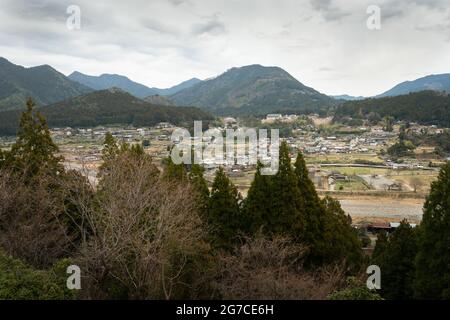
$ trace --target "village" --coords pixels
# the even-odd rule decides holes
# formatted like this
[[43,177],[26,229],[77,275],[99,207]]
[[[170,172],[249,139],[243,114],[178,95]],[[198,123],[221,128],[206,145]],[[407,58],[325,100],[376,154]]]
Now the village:
[[[289,134],[280,138],[288,143],[293,161],[298,151],[303,153],[309,169],[309,174],[320,196],[331,195],[339,200],[345,212],[351,216],[354,226],[365,231],[364,235],[373,234],[373,230],[388,230],[404,219],[416,224],[421,222],[422,207],[431,182],[437,178],[438,166],[431,165],[445,160],[434,154],[432,146],[419,148],[414,156],[393,160],[385,151],[398,139],[399,126],[395,124],[393,132],[385,132],[381,126],[362,126],[354,127],[332,124],[330,118],[320,118],[316,114],[307,118],[293,115],[270,114],[260,121],[260,128],[276,128],[278,124],[284,126],[293,124]],[[172,132],[178,128],[168,123],[160,123],[154,127],[106,126],[91,128],[52,128],[51,134],[65,160],[66,168],[81,171],[88,176],[92,183],[96,184],[98,168],[102,161],[102,147],[105,135],[108,131],[120,142],[142,145],[146,153],[152,157],[156,165],[161,167],[163,159],[168,157],[173,146],[187,141],[172,141]],[[206,158],[203,162],[206,180],[211,183],[218,167],[223,166],[234,183],[245,198],[256,169],[255,163],[247,163],[239,158],[232,161],[217,161],[213,158]],[[229,117],[221,119],[213,129],[223,133],[228,129],[246,129],[241,120]],[[422,132],[426,129],[429,134],[438,134],[444,129],[431,126],[427,127],[412,123],[411,130]],[[0,147],[9,148],[14,141],[13,137],[0,137]],[[192,136],[190,143],[206,148],[209,144]],[[237,146],[237,150],[246,148],[246,144]]]

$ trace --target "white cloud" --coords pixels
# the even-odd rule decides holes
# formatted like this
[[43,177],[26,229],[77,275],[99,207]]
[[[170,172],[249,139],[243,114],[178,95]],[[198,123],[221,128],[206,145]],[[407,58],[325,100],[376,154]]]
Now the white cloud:
[[[218,74],[232,67],[255,63],[281,66],[303,83],[328,94],[374,95],[386,90],[399,82],[428,74],[450,72],[450,10],[446,0],[217,0],[160,0],[98,1],[78,0],[81,11],[81,31],[69,31],[66,27],[66,9],[73,1],[59,0],[0,0],[0,54],[15,63],[26,65],[48,64],[67,74],[75,70],[90,74],[119,73],[150,86],[167,87],[192,77],[207,78]],[[372,32],[366,28],[367,6],[372,4],[380,5],[382,15],[382,30]]]

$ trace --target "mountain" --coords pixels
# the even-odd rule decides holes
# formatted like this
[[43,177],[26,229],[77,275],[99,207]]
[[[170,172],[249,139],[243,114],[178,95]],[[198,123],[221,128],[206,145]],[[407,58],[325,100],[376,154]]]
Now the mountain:
[[203,81],[197,78],[193,78],[191,79],[183,82],[179,84],[167,89],[163,89],[153,88],[152,89],[156,91],[158,95],[167,96],[172,95],[178,92],[191,87],[197,84],[202,82]]
[[69,75],[69,78],[72,80],[96,90],[103,90],[116,87],[121,89],[139,98],[143,98],[148,96],[157,94],[158,92],[155,90],[133,81],[126,77],[121,75],[111,74],[103,74],[99,76],[94,76],[86,75],[76,71]]
[[99,76],[91,76],[76,71],[69,75],[70,79],[93,89],[96,90],[103,90],[116,87],[121,89],[139,98],[143,98],[154,95],[165,95],[163,96],[174,94],[179,91],[190,87],[202,81],[200,79],[194,78],[183,82],[173,87],[167,89],[151,88],[139,83],[135,82],[124,76],[113,74],[103,74]]
[[450,97],[447,93],[431,91],[421,91],[393,97],[373,98],[357,101],[348,101],[336,109],[334,118],[337,122],[347,117],[367,119],[373,115],[377,115],[380,119],[386,116],[392,116],[396,120],[402,120],[412,122],[417,122],[428,125],[432,124],[450,127]]
[[14,64],[5,59],[0,57],[0,110],[25,109],[25,102],[28,97],[33,97],[38,105],[47,105],[93,91],[92,89],[71,80],[51,67],[46,65],[28,68]]
[[[100,125],[121,124],[140,126],[151,126],[161,122],[170,122],[176,125],[181,125],[192,128],[194,120],[202,120],[206,122],[213,120],[212,116],[206,112],[194,107],[182,107],[162,106],[154,105],[139,99],[120,89],[114,88],[110,89],[97,91],[84,95],[72,98],[58,103],[43,107],[37,109],[45,116],[50,127],[91,127]],[[16,133],[21,113],[18,109],[9,111],[0,112],[0,134],[7,135],[12,135]]]
[[331,97],[338,100],[350,101],[361,100],[362,100],[366,98],[362,96],[352,96],[344,94],[345,95],[341,95],[331,96]]
[[152,104],[164,106],[174,106],[173,102],[166,97],[167,96],[163,96],[156,94],[158,95],[155,95],[149,96],[143,99],[143,100]]
[[376,97],[382,97],[402,95],[414,92],[430,90],[437,91],[445,91],[450,93],[450,74],[440,74],[436,75],[431,75],[417,79],[413,81],[407,81],[399,84],[387,91]]
[[232,68],[216,78],[204,81],[170,96],[170,98],[176,105],[197,106],[221,115],[263,115],[274,112],[290,112],[294,113],[305,112],[316,112],[323,111],[337,103],[335,100],[317,91],[302,84],[283,69],[276,67],[266,67],[259,65],[252,65],[239,68]]

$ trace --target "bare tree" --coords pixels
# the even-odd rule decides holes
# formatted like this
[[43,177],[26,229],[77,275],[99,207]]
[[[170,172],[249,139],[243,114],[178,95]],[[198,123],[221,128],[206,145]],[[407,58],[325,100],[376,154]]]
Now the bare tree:
[[118,158],[108,170],[108,174],[103,177],[99,185],[97,200],[94,206],[79,205],[82,210],[83,221],[87,222],[88,230],[77,259],[86,277],[87,288],[86,297],[91,298],[168,299],[179,298],[196,298],[195,294],[201,294],[202,279],[205,272],[203,261],[208,255],[209,248],[204,242],[204,233],[202,223],[193,200],[193,191],[188,184],[174,185],[160,179],[159,171],[148,159],[131,157],[125,155]]
[[324,299],[340,286],[344,278],[344,268],[337,266],[319,269],[314,271],[308,271],[303,268],[300,261],[303,255],[303,248],[286,239],[278,238],[271,240],[256,238],[239,247],[234,254],[220,254],[219,273],[217,286],[222,298],[227,299],[283,299],[310,300]]

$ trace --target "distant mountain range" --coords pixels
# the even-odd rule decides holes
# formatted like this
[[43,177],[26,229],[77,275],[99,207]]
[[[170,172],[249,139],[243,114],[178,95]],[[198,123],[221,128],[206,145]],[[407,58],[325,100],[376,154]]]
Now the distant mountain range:
[[[207,122],[214,119],[209,113],[194,107],[179,107],[154,105],[135,97],[128,93],[118,88],[97,91],[73,98],[51,105],[37,108],[45,116],[50,127],[91,127],[100,125],[121,124],[127,124],[137,126],[151,126],[161,122],[170,122],[176,125],[182,125],[188,127],[193,126],[193,120],[200,120]],[[17,132],[21,111],[19,110],[12,110],[0,112],[0,134],[7,135],[13,135]]]
[[0,57],[0,110],[25,109],[25,102],[28,97],[33,97],[37,104],[42,105],[46,105],[67,99],[93,91],[92,89],[69,79],[61,73],[47,65],[28,68],[16,65],[3,58]]
[[444,91],[450,93],[450,74],[439,74],[437,75],[431,75],[420,78],[413,81],[407,81],[399,84],[387,91],[377,97],[397,96],[407,94],[413,92],[417,92],[427,90],[440,91]]
[[[48,65],[27,68],[16,65],[0,57],[0,110],[24,110],[26,98],[32,97],[39,106],[49,105],[62,107],[73,106],[102,106],[100,114],[101,122],[107,122],[103,116],[106,111],[102,101],[95,101],[91,99],[109,99],[108,89],[116,87],[129,93],[128,98],[117,99],[122,102],[123,114],[118,117],[119,105],[114,103],[115,112],[112,118],[116,121],[129,111],[130,97],[135,97],[137,102],[132,105],[157,105],[161,107],[184,106],[194,106],[218,115],[249,116],[263,116],[269,113],[311,113],[328,114],[330,110],[343,104],[348,116],[353,108],[369,108],[372,112],[376,106],[371,104],[380,102],[391,107],[391,100],[367,99],[345,95],[330,97],[304,85],[281,68],[253,65],[230,69],[219,76],[204,81],[194,78],[168,89],[151,88],[135,82],[124,76],[111,74],[104,74],[100,76],[90,76],[75,71],[68,78]],[[437,111],[447,112],[443,106],[448,101],[440,95],[432,95],[428,92],[424,94],[392,101],[401,103],[401,115],[405,113],[410,105],[411,119],[422,119],[426,122],[439,122]],[[425,90],[450,93],[450,74],[441,74],[428,76],[412,81],[407,81],[376,97],[379,98],[397,96]],[[90,113],[82,109],[87,114],[74,117],[84,123],[88,123],[87,115],[96,116],[96,112]],[[438,104],[438,109],[420,110],[434,107],[419,97],[425,97]],[[136,111],[125,123],[133,123],[140,113]],[[103,94],[85,96],[101,89]],[[428,116],[422,113],[430,110],[434,112]],[[380,107],[380,114],[389,112]],[[48,115],[55,115],[52,110]],[[72,99],[79,96],[81,100]]]
[[170,96],[170,98],[176,105],[197,106],[219,115],[263,115],[274,112],[291,112],[295,113],[306,112],[318,112],[322,110],[326,110],[330,107],[336,105],[336,100],[302,84],[283,69],[276,67],[264,67],[260,65],[252,65],[239,68],[232,68],[216,78],[204,81]]
[[174,94],[181,90],[188,88],[202,81],[194,77],[193,78],[173,87],[167,89],[151,88],[139,83],[135,82],[124,76],[113,74],[103,74],[99,76],[94,76],[88,75],[75,71],[67,77],[70,79],[93,89],[94,90],[103,90],[115,87],[119,88],[139,98],[145,98],[149,96],[156,95],[166,96]]
[[334,97],[332,98],[339,100],[349,101],[362,100],[366,98],[362,96],[358,96],[342,95],[337,95],[333,96],[330,97]]

